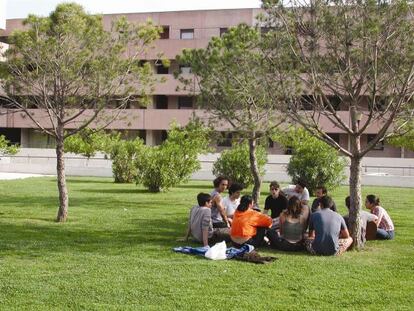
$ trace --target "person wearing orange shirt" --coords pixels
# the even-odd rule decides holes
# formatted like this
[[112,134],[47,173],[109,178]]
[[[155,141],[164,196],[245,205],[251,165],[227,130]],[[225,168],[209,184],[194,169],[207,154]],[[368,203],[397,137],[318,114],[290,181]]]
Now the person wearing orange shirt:
[[244,195],[241,199],[240,203],[234,214],[231,230],[231,239],[235,247],[239,247],[244,244],[248,244],[252,245],[256,248],[262,246],[264,242],[264,238],[268,230],[272,224],[272,218],[254,210],[253,209],[253,201],[252,197],[248,195]]

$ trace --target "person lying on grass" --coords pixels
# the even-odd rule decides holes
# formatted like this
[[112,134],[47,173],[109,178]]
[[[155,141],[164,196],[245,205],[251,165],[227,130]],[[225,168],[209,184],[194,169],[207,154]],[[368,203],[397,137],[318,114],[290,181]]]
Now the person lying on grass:
[[272,218],[257,211],[253,210],[253,201],[252,197],[248,195],[244,195],[241,199],[239,206],[234,214],[230,235],[235,247],[239,247],[245,244],[249,244],[257,248],[264,244],[264,238],[272,224]]
[[309,229],[309,238],[305,243],[307,251],[315,255],[339,255],[346,251],[351,245],[353,241],[349,234],[346,224],[342,216],[337,213],[329,209],[332,204],[331,197],[325,196],[319,200],[320,210],[312,214],[310,218]]
[[[280,236],[275,239],[271,239],[271,244],[272,248],[274,248],[285,251],[299,251],[304,250],[304,243],[305,234],[307,227],[309,214],[310,214],[308,206],[302,206],[300,199],[294,196],[289,199],[287,209],[281,213],[280,218]],[[278,233],[274,231],[276,234]]]
[[306,187],[306,183],[303,179],[299,179],[296,183],[295,185],[290,185],[285,188],[282,190],[285,195],[287,195],[288,199],[294,196],[298,197],[303,205],[308,205],[310,197],[309,196],[309,192],[307,188]]
[[386,210],[380,206],[380,199],[374,195],[367,195],[365,203],[366,208],[370,210],[372,214],[377,216],[377,223],[378,227],[376,237],[383,240],[389,240],[394,238],[394,224]]
[[197,196],[198,205],[194,206],[190,211],[188,228],[185,236],[183,241],[188,241],[190,235],[197,241],[202,243],[204,247],[205,246],[209,246],[209,242],[211,244],[225,240],[230,241],[229,232],[229,228],[213,228],[211,214],[212,199],[210,195],[205,193],[199,193]]

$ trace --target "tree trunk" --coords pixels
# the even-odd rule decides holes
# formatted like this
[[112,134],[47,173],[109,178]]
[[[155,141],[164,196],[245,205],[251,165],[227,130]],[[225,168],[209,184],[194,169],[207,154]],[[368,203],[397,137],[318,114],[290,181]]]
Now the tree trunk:
[[261,180],[257,161],[256,152],[256,144],[257,142],[255,138],[251,138],[253,139],[249,139],[249,156],[251,172],[253,177],[254,183],[252,194],[253,199],[257,207],[259,207],[260,192],[261,186]]
[[350,207],[349,216],[350,232],[353,239],[353,246],[356,250],[363,248],[364,244],[363,239],[362,241],[360,212],[361,208],[361,158],[358,156],[354,156],[351,158],[350,175],[349,183],[350,195]]
[[62,133],[61,137],[56,137],[56,144],[57,166],[57,180],[59,195],[59,208],[57,216],[57,222],[65,222],[67,218],[68,210],[68,193],[66,183],[65,173],[64,152],[63,130],[62,128]]

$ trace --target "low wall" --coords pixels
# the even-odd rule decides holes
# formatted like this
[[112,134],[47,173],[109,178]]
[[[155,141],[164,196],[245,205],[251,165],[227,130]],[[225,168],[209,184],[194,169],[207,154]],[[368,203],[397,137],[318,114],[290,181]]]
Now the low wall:
[[[365,185],[376,185],[406,187],[414,187],[414,159],[392,158],[373,158],[365,157],[362,163],[363,169],[362,183]],[[14,156],[0,157],[0,172],[26,173],[43,174],[56,174],[56,157],[54,149],[46,149],[22,148],[18,154]],[[98,154],[92,158],[88,159],[78,155],[69,153],[65,155],[66,161],[66,174],[69,176],[87,176],[108,177],[112,176],[111,163],[103,154]],[[284,155],[268,155],[268,162],[265,167],[266,173],[264,179],[265,181],[276,180],[282,182],[290,182],[290,178],[286,172],[286,167],[289,161],[290,156]],[[208,154],[199,156],[201,165],[201,169],[192,176],[192,179],[199,180],[211,180],[215,177],[212,174],[212,167],[219,154]],[[348,175],[349,168],[345,171]]]

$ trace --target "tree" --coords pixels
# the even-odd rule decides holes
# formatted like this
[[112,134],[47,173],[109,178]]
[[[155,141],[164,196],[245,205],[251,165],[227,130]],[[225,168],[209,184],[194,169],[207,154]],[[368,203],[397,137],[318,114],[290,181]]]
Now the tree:
[[[297,65],[296,79],[302,86],[302,93],[290,94],[286,94],[288,106],[286,110],[290,119],[304,127],[310,133],[332,146],[350,159],[350,195],[351,199],[350,218],[350,226],[355,248],[363,247],[360,226],[361,192],[361,160],[379,142],[397,133],[412,116],[414,112],[408,108],[413,99],[414,91],[414,21],[412,2],[403,0],[381,1],[328,1],[312,0],[307,2],[294,0],[288,1],[264,0],[265,19],[277,35],[286,37],[289,44],[289,55]],[[327,132],[329,127],[333,127],[349,135],[349,147],[337,143]],[[365,146],[361,146],[361,136],[371,127],[378,128],[375,137]],[[407,120],[396,125],[395,121],[401,118]],[[274,56],[269,54],[268,61],[272,62]]]
[[[218,129],[224,121],[226,126],[248,141],[250,168],[254,180],[253,195],[254,200],[258,205],[260,194],[261,181],[256,152],[258,141],[264,137],[269,137],[275,128],[279,126],[283,120],[276,114],[272,112],[279,108],[279,95],[283,93],[281,84],[272,79],[269,73],[273,73],[274,69],[269,67],[261,53],[262,36],[258,29],[244,25],[240,25],[231,29],[220,38],[212,38],[206,49],[183,50],[182,55],[178,57],[179,62],[190,65],[194,74],[195,83],[191,80],[180,77],[186,86],[198,93],[200,107],[208,111],[211,123]],[[289,62],[281,56],[273,66],[282,65],[288,67]],[[281,79],[287,78],[282,70],[278,73]]]
[[314,192],[318,186],[324,185],[329,189],[333,189],[339,186],[343,182],[345,177],[344,170],[346,166],[346,160],[338,155],[338,151],[310,134],[302,128],[297,129],[293,129],[287,133],[278,134],[274,139],[284,147],[291,147],[293,151],[287,167],[287,173],[291,176],[294,183],[300,179],[305,180],[310,193]]
[[145,101],[147,91],[152,87],[153,79],[150,64],[140,65],[138,59],[143,56],[153,40],[158,37],[159,27],[155,27],[151,22],[139,25],[131,24],[124,18],[114,21],[110,31],[104,30],[102,16],[86,14],[82,7],[73,3],[59,4],[49,17],[41,17],[30,15],[24,20],[25,30],[16,31],[9,37],[10,47],[6,52],[6,60],[5,65],[8,73],[4,85],[10,105],[18,110],[25,112],[27,117],[44,133],[53,137],[56,142],[57,172],[57,181],[59,193],[59,208],[56,221],[66,222],[68,210],[68,193],[66,185],[64,156],[64,140],[87,127],[103,128],[117,118],[132,96],[138,95]]
[[[228,150],[223,151],[220,156],[213,165],[213,174],[216,176],[222,175],[228,177],[232,183],[243,184],[246,188],[255,182],[251,173],[249,151],[249,146],[247,142],[237,143],[235,146]],[[257,160],[260,177],[261,179],[265,173],[264,167],[267,161],[267,154],[266,150],[262,145],[258,145],[256,151]]]
[[137,178],[137,183],[141,183],[152,192],[159,192],[163,190],[167,190],[172,187],[188,180],[192,173],[200,169],[200,164],[198,159],[198,155],[209,151],[209,144],[211,132],[209,128],[204,127],[198,120],[193,120],[184,127],[180,127],[177,123],[173,123],[169,132],[167,140],[159,146],[147,146],[143,149],[142,156],[136,158]]

